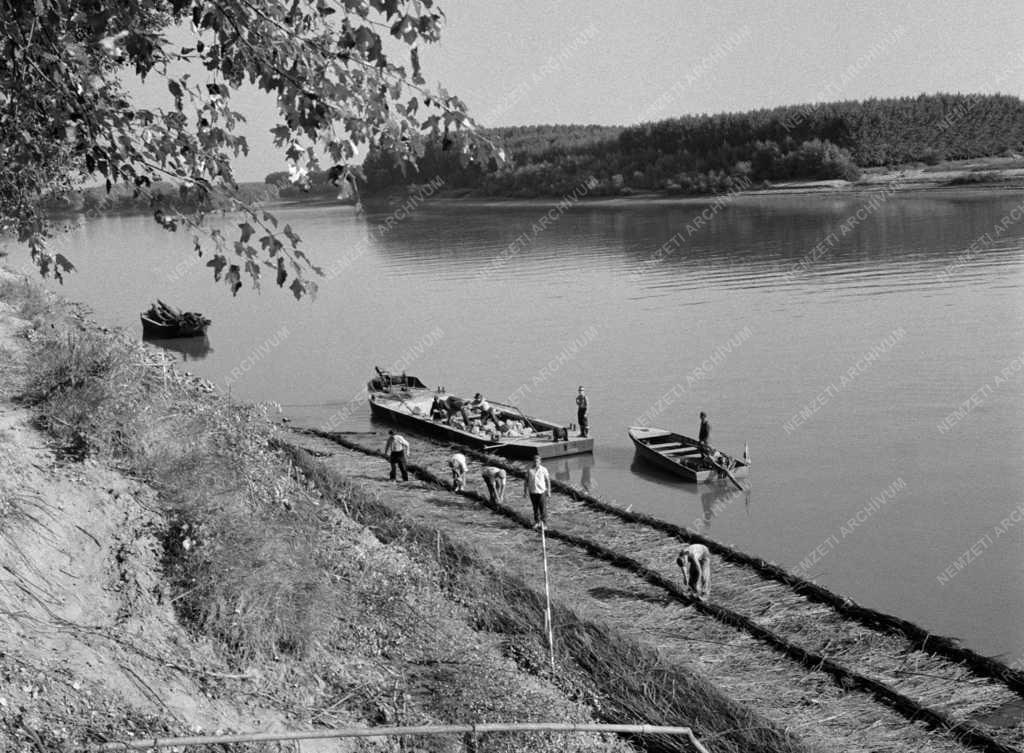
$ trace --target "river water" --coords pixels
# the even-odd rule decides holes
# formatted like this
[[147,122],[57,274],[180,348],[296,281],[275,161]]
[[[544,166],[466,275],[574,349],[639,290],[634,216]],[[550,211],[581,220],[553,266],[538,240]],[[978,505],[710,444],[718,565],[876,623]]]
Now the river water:
[[[157,297],[212,317],[209,342],[179,354],[187,368],[250,400],[277,400],[296,422],[359,431],[372,424],[361,391],[375,364],[416,374],[429,384],[510,401],[539,416],[572,423],[576,387],[587,386],[595,454],[549,463],[556,476],[611,500],[688,526],[798,572],[868,606],[893,612],[1011,662],[1024,657],[1024,207],[1019,193],[958,192],[747,197],[713,202],[523,203],[472,204],[427,200],[408,213],[385,207],[357,216],[350,208],[305,206],[278,211],[304,237],[309,253],[329,271],[316,302],[297,302],[281,290],[243,291],[234,299],[189,252],[189,237],[166,233],[144,216],[93,219],[57,241],[81,268],[60,291],[91,306],[101,322],[139,332],[138,313]],[[701,409],[710,415],[713,445],[738,454],[748,444],[754,467],[742,494],[724,483],[697,487],[664,475],[635,460],[625,429],[636,422],[696,434]]]

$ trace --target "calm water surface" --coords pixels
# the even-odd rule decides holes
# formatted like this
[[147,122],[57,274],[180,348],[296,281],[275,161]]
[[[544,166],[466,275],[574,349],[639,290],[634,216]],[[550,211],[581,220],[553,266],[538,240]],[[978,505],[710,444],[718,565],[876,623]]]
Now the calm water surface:
[[[286,209],[279,214],[303,235],[318,264],[342,271],[323,283],[317,302],[297,302],[277,289],[231,295],[187,256],[188,238],[164,233],[145,217],[94,220],[64,239],[81,268],[60,292],[91,305],[102,322],[138,331],[138,312],[157,296],[213,318],[208,347],[180,354],[190,370],[226,386],[241,399],[278,400],[297,421],[357,430],[370,426],[369,412],[359,393],[375,364],[408,369],[428,383],[515,401],[539,416],[573,422],[576,385],[589,388],[595,455],[550,463],[556,475],[612,500],[686,525],[811,577],[863,604],[899,614],[1011,662],[1024,656],[1024,326],[1024,222],[1011,223],[996,239],[996,229],[1024,198],[1016,194],[898,195],[864,212],[865,196],[750,197],[737,200],[691,235],[685,229],[706,204],[578,205],[538,234],[532,229],[550,205],[471,206],[429,201],[385,235],[372,232],[388,210],[358,216],[336,207]],[[696,434],[700,409],[711,415],[713,444],[738,453],[748,443],[754,464],[746,494],[725,485],[689,486],[635,461],[625,428],[638,420]],[[658,249],[678,233],[684,242],[659,258]],[[995,239],[971,254],[966,249],[987,232]],[[888,338],[891,346],[870,362],[864,356]],[[812,249],[834,231],[838,242],[814,254]],[[974,395],[970,410],[946,419]],[[508,246],[525,233],[517,251]]]

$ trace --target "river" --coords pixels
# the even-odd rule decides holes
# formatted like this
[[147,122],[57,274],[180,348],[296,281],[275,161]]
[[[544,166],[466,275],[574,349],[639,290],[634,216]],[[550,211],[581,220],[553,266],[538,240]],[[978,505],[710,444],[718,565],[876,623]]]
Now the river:
[[[102,323],[139,332],[138,313],[157,297],[213,319],[207,345],[179,354],[184,368],[213,380],[241,399],[278,401],[295,422],[361,431],[371,424],[361,390],[376,364],[416,374],[429,384],[514,402],[540,417],[574,422],[576,386],[587,386],[595,454],[549,463],[555,475],[622,505],[661,516],[782,565],[873,608],[893,612],[1010,662],[1024,661],[1024,205],[1016,192],[937,192],[758,196],[700,202],[462,203],[429,199],[407,213],[383,207],[358,216],[349,207],[307,206],[279,210],[328,274],[315,301],[296,302],[286,291],[244,289],[234,298],[191,253],[188,235],[166,233],[145,216],[92,219],[55,242],[80,266],[59,291],[91,306]],[[699,487],[674,480],[636,461],[625,428],[638,422],[696,434],[701,409],[711,416],[713,445],[739,454],[747,444],[754,464],[743,494],[722,483]]]

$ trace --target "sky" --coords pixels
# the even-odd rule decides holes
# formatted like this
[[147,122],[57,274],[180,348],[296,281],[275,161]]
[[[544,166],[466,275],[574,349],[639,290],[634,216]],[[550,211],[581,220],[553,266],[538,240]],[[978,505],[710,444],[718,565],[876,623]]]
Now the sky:
[[[672,0],[561,0],[555,3],[532,0],[439,0],[447,19],[440,43],[426,47],[421,54],[426,79],[462,97],[481,124],[588,123],[625,125],[680,115],[745,110],[789,104],[941,92],[982,93],[1002,92],[1024,97],[1024,2],[959,0],[848,0],[739,2],[723,0],[713,3]],[[272,149],[266,127],[273,115],[273,102],[247,94],[237,98],[242,110],[251,116],[245,132],[254,148],[251,157],[235,165],[241,180],[261,180],[268,172],[284,169],[283,157]]]

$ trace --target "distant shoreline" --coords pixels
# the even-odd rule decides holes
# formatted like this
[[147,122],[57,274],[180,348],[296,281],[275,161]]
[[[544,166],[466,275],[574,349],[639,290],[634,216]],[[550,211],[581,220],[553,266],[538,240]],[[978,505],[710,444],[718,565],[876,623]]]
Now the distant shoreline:
[[[617,207],[644,204],[669,205],[705,204],[729,195],[735,200],[751,197],[760,198],[778,196],[852,196],[894,189],[899,193],[939,192],[944,195],[977,195],[1024,190],[1024,159],[988,158],[929,166],[906,166],[898,168],[866,170],[862,178],[856,181],[836,180],[789,181],[733,193],[703,194],[674,194],[663,191],[651,191],[613,196],[586,196],[577,200],[580,205]],[[440,191],[429,202],[474,207],[546,206],[563,198],[554,196],[518,197],[488,196]],[[400,204],[409,194],[370,195],[363,200],[364,206],[373,211]],[[292,202],[290,206],[310,206],[321,203],[317,201]]]
[[[932,166],[913,165],[886,169],[867,169],[858,181],[848,181],[839,179],[792,181],[740,191],[711,194],[685,194],[662,191],[648,191],[608,196],[581,196],[572,203],[594,207],[622,207],[644,205],[702,205],[729,197],[730,202],[750,198],[806,196],[853,196],[885,190],[905,194],[926,192],[947,195],[980,195],[1024,190],[1024,158],[1007,158],[1003,157],[950,162]],[[435,192],[427,202],[420,203],[419,208],[432,204],[487,208],[545,206],[564,200],[565,196],[540,196],[526,197],[477,195],[462,189]],[[260,210],[335,208],[356,212],[356,205],[339,202],[333,194],[321,192],[305,197],[283,197],[255,203]],[[402,192],[361,196],[363,210],[374,213],[391,211],[416,194],[414,186]],[[152,208],[132,207],[108,207],[94,214],[105,216],[130,216],[152,214]],[[62,209],[50,211],[50,216],[57,219],[93,214],[89,212]]]

